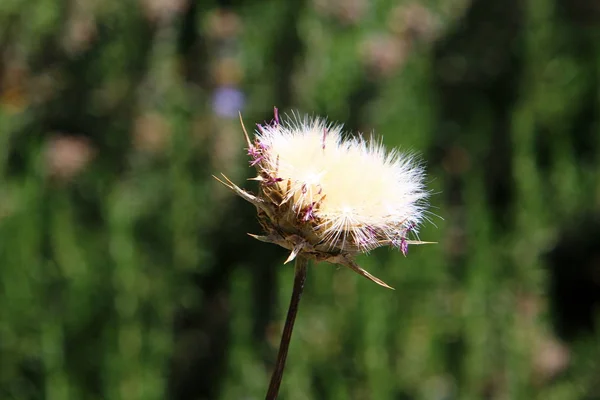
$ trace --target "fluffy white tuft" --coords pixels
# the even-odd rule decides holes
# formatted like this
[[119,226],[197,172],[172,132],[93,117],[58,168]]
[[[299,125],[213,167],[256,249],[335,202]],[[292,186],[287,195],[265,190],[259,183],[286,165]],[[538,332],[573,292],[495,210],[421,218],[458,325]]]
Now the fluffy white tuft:
[[319,222],[317,229],[321,231],[325,242],[332,245],[350,240],[353,244],[366,251],[381,245],[382,237],[390,243],[399,247],[404,247],[407,233],[416,231],[424,216],[428,194],[424,185],[424,170],[414,157],[394,150],[387,152],[381,142],[362,138],[343,139],[341,126],[328,124],[325,120],[306,118],[260,126],[256,133],[259,146],[263,149],[262,167],[269,175],[277,178],[276,184],[284,195],[285,201],[292,201],[294,212],[306,214],[306,218],[314,218]]

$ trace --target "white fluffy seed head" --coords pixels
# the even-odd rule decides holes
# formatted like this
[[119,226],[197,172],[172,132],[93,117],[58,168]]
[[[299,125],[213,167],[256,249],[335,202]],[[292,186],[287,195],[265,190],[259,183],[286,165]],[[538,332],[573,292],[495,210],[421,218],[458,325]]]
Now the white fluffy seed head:
[[[367,251],[383,245],[394,245],[406,253],[409,233],[415,233],[424,216],[428,194],[424,185],[424,170],[414,157],[394,150],[387,152],[381,142],[372,139],[356,138],[343,138],[342,126],[329,124],[324,119],[303,117],[281,122],[276,114],[274,122],[268,125],[259,125],[254,143],[250,144],[249,153],[252,159],[251,164],[257,167],[262,194],[287,214],[276,218],[281,221],[295,221],[298,226],[297,232],[313,231],[314,235],[312,240],[332,250],[355,252]],[[275,226],[279,222],[271,221]]]

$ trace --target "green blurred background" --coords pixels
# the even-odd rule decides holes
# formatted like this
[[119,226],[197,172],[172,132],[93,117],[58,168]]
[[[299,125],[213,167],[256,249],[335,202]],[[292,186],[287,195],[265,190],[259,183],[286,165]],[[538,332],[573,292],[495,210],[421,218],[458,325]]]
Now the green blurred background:
[[273,107],[327,116],[354,131],[377,132],[388,146],[419,152],[427,165],[435,223],[424,226],[419,237],[439,244],[411,248],[406,259],[398,251],[379,249],[359,263],[397,289],[388,291],[346,270],[327,264],[311,266],[281,389],[281,399],[558,399],[600,399],[600,3],[592,0],[277,0],[255,1],[163,0],[0,0],[0,400],[125,399],[263,399],[274,361],[294,275],[285,250],[250,239],[245,233],[260,233],[252,206],[235,197],[210,177],[222,172],[245,188],[253,188],[237,112],[241,109],[248,127],[271,118]]

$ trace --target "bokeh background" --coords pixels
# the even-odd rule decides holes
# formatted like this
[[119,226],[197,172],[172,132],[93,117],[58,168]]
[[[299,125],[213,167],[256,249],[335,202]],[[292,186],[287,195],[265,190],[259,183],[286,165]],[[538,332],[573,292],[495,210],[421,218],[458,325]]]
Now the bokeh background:
[[13,400],[156,399],[263,399],[274,361],[293,280],[293,267],[282,265],[287,251],[252,239],[246,233],[260,233],[252,206],[235,197],[210,176],[223,172],[245,188],[253,189],[237,113],[242,111],[247,127],[272,118],[273,107],[327,116],[354,132],[376,132],[388,146],[418,152],[427,165],[434,223],[424,225],[420,237],[439,244],[411,248],[406,259],[399,252],[382,248],[359,260],[361,265],[397,289],[389,292],[347,270],[327,264],[311,266],[295,330],[281,392],[281,399],[557,399],[600,399],[600,3],[590,0],[275,0],[253,1],[165,0],[1,0],[0,5],[0,398]]

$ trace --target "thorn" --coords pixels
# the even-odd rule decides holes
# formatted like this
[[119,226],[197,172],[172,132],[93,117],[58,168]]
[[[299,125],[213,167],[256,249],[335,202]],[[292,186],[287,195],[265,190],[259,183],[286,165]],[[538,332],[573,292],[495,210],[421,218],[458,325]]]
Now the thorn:
[[346,260],[346,263],[342,264],[343,265],[348,267],[362,276],[383,287],[393,290],[395,290],[394,288],[385,283],[385,282],[374,276],[356,264],[354,261],[350,260]]
[[261,198],[257,197],[250,193],[242,189],[236,185],[228,178],[223,174],[221,174],[224,180],[224,181],[213,175],[216,180],[231,190],[236,194],[241,197],[245,200],[262,209],[264,209],[264,202]]
[[251,234],[252,233],[247,233],[249,236],[253,238],[262,242],[271,243],[273,242],[267,237],[267,236]]
[[295,259],[304,246],[304,243],[299,243],[301,244],[296,245],[284,263],[285,264]]
[[285,260],[283,264],[286,264],[294,260],[297,255],[298,254],[293,251],[292,251],[286,260]]
[[415,245],[430,244],[438,244],[438,242],[430,242],[420,241],[410,240],[406,240],[406,243],[409,244]]
[[[227,187],[231,189],[233,189],[233,188],[230,184],[223,181],[221,179],[214,175],[211,176],[220,183]],[[225,177],[225,178],[227,181],[229,180]]]
[[248,148],[254,147],[253,146],[250,139],[243,122],[242,116],[240,111],[239,113],[239,117],[241,125],[242,126],[246,141],[248,145]]

